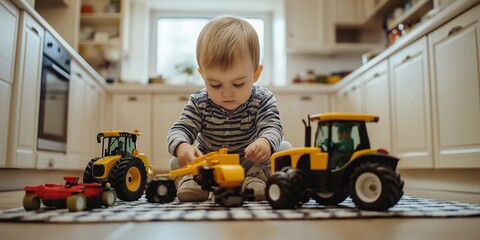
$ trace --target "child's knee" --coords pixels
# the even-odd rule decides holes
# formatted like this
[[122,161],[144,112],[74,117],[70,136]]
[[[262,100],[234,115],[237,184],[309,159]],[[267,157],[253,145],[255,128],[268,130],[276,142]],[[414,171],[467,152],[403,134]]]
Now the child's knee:
[[175,170],[181,168],[181,167],[178,162],[178,159],[175,157],[173,157],[170,161],[170,168],[171,170]]
[[293,148],[291,144],[287,141],[282,141],[277,149],[277,152],[285,150],[291,149]]

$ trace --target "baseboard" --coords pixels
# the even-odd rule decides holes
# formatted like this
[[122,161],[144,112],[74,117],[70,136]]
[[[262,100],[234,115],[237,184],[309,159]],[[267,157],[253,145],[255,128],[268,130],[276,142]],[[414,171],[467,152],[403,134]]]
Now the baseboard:
[[401,169],[399,171],[405,183],[405,189],[414,189],[436,191],[457,192],[477,194],[480,194],[480,169]]
[[39,185],[47,183],[63,183],[63,176],[76,176],[82,178],[83,174],[83,171],[51,170],[41,170],[9,169],[0,170],[0,191],[23,190],[25,186],[30,185]]

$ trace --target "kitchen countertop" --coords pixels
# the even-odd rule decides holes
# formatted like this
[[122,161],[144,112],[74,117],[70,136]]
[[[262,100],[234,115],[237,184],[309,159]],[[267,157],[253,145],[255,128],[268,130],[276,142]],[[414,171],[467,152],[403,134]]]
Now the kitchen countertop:
[[[197,90],[204,88],[204,86],[196,85],[176,85],[154,84],[141,84],[128,83],[124,84],[111,84],[106,87],[108,93],[142,94],[141,93],[149,94],[147,93],[173,93],[188,94],[192,93]],[[312,93],[334,93],[334,85],[322,84],[297,84],[299,85],[281,86],[266,86],[269,90],[275,93],[301,93],[305,94]]]

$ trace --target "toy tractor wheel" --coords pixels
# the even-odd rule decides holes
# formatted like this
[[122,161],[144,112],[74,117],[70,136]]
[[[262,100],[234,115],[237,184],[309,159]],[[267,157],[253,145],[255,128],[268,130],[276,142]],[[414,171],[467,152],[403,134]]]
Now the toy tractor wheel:
[[81,193],[77,194],[75,194],[67,197],[66,202],[67,207],[70,212],[83,211],[86,207],[87,202],[86,199],[85,195]]
[[195,176],[196,177],[195,179],[198,184],[202,187],[202,190],[207,191],[211,191],[213,190],[212,187],[217,185],[214,178],[214,168],[212,168],[208,166],[201,166],[199,170],[199,175]]
[[223,207],[239,207],[243,205],[244,199],[241,192],[241,188],[240,187],[237,187],[233,188],[219,188],[215,189],[214,194],[214,199],[215,203],[216,203]]
[[90,161],[87,165],[84,171],[83,178],[83,183],[93,183],[95,179],[94,180],[93,171],[93,165],[96,161],[100,159],[98,157],[91,160]]
[[26,211],[38,210],[40,207],[40,200],[37,196],[28,194],[30,195],[25,195],[23,199],[23,206]]
[[166,203],[171,202],[175,199],[176,195],[176,188],[173,180],[171,179],[163,178],[159,178],[161,179],[153,180],[149,183],[147,187],[146,192],[147,201],[151,203]]
[[343,190],[338,192],[333,193],[327,192],[323,193],[318,193],[314,195],[313,196],[317,203],[323,205],[337,205],[345,200],[349,195],[347,190]]
[[403,182],[400,178],[400,175],[394,171],[391,167],[377,163],[371,163],[367,162],[360,165],[353,173],[349,184],[349,188],[353,202],[357,205],[359,209],[367,210],[382,211],[394,206],[400,199],[403,194]]
[[101,195],[100,201],[103,206],[110,207],[114,205],[116,201],[116,196],[117,198],[115,191],[111,190],[105,190]]
[[302,176],[299,173],[299,172],[293,169],[289,169],[285,171],[284,170],[275,173],[268,179],[265,192],[266,198],[272,208],[277,209],[293,209],[302,206],[303,184]]
[[122,200],[129,201],[133,201],[137,200],[142,196],[145,189],[147,176],[146,168],[143,162],[139,158],[133,157],[128,157],[120,160],[115,164],[110,173],[109,181],[112,185],[116,191],[118,198]]

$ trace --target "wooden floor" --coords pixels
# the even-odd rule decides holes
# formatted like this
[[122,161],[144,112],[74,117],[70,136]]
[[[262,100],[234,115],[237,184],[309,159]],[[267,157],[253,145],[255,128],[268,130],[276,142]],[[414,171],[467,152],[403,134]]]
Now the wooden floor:
[[[194,239],[297,239],[305,240],[310,239],[437,239],[480,239],[480,217],[473,217],[469,218],[396,218],[374,219],[313,220],[305,221],[248,221],[182,222],[113,223],[93,224],[50,224],[28,223],[0,223],[0,239],[67,239],[71,240],[78,239],[84,240],[89,239]],[[406,191],[406,195],[413,196],[431,198],[442,200],[456,200],[473,203],[480,203],[480,196],[466,194],[425,192],[419,191]],[[12,192],[0,192],[0,209],[7,209],[21,206],[23,191],[14,191]]]

